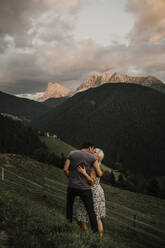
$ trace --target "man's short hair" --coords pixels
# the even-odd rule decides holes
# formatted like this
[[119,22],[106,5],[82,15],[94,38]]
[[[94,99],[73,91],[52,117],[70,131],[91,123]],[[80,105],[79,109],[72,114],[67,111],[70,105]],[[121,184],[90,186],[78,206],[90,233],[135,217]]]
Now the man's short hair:
[[81,147],[81,149],[85,148],[94,147],[94,143],[90,142],[84,142]]

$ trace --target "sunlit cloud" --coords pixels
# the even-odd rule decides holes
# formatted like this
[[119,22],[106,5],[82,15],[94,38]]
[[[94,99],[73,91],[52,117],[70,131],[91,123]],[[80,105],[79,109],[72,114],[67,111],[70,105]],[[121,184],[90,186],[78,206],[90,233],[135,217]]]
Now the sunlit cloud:
[[[75,30],[75,26],[81,12],[82,8],[87,8],[89,3],[94,0],[72,0],[68,1],[60,0],[30,0],[26,1],[18,0],[0,0],[0,14],[1,18],[0,25],[0,89],[7,92],[32,99],[40,98],[39,94],[45,90],[48,82],[58,82],[68,88],[72,89],[78,86],[80,82],[88,78],[92,73],[96,72],[100,73],[107,71],[131,74],[136,75],[151,75],[159,77],[163,81],[165,81],[165,40],[164,22],[165,0],[123,0],[127,11],[133,15],[135,21],[132,29],[127,36],[128,42],[123,43],[115,40],[109,44],[102,44],[93,39],[89,36],[76,38]],[[116,36],[120,34],[117,29]],[[108,0],[104,0],[105,5]]]
[[128,4],[127,7],[129,11],[135,15],[135,20],[136,20],[132,30],[129,36],[131,38],[132,42],[137,42],[135,43],[147,41],[148,42],[153,42],[158,41],[162,39],[165,39],[165,14],[164,16],[165,10],[165,1],[163,0],[145,0],[141,1],[137,0],[128,0]]

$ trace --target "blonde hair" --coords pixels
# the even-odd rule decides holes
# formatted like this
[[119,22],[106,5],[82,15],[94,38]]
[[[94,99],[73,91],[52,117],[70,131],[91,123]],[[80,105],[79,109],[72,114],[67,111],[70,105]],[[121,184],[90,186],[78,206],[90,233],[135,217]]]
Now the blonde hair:
[[104,153],[103,150],[102,150],[99,148],[95,148],[94,151],[98,154],[99,158],[99,162],[101,162],[102,161],[104,157]]

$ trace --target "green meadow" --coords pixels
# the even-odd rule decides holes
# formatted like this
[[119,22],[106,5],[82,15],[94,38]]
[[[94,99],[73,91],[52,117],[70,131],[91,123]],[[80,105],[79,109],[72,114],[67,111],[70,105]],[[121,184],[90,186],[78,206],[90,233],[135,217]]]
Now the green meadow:
[[[82,232],[78,224],[74,221],[72,225],[67,222],[65,218],[65,200],[59,200],[58,193],[55,196],[49,195],[45,197],[44,190],[45,177],[66,184],[67,180],[61,169],[35,161],[23,156],[6,154],[0,156],[1,166],[5,167],[5,180],[0,182],[1,196],[0,198],[1,212],[0,216],[1,220],[0,229],[7,231],[9,238],[9,242],[14,247],[70,247],[154,247],[158,244],[150,238],[144,236],[133,231],[126,226],[122,226],[122,223],[132,226],[132,222],[126,220],[122,221],[111,213],[111,208],[107,208],[107,217],[104,221],[104,227],[105,231],[104,238],[101,240],[90,231],[86,233]],[[106,199],[110,201],[133,209],[157,220],[165,220],[164,211],[165,201],[154,197],[138,194],[112,187],[113,186],[102,185],[105,191]],[[155,225],[160,228],[161,223],[157,222]],[[60,194],[61,197],[65,199],[65,194]]]
[[[151,196],[136,193],[114,187],[108,185],[102,184],[107,202],[107,217],[103,220],[104,226],[104,236],[101,240],[98,235],[91,232],[90,227],[88,232],[84,233],[74,219],[73,224],[68,223],[65,217],[65,207],[66,203],[65,198],[66,187],[56,184],[54,189],[49,189],[45,187],[45,178],[67,185],[67,179],[64,174],[62,169],[53,166],[38,162],[25,156],[10,154],[0,154],[0,167],[4,167],[4,180],[0,179],[0,231],[4,231],[8,234],[7,247],[42,248],[64,247],[81,248],[101,248],[105,247],[114,248],[150,248],[164,247],[162,241],[164,238],[164,232],[158,234],[158,230],[164,230],[165,224],[165,200]],[[63,152],[66,156],[73,148],[60,140],[49,138],[44,138],[51,151],[59,155]],[[148,231],[151,224],[156,229]],[[140,222],[145,222],[146,226],[143,227]],[[132,220],[136,215],[137,222]],[[156,234],[159,239],[154,238]],[[143,232],[136,231],[141,229]],[[63,191],[56,190],[60,189]]]

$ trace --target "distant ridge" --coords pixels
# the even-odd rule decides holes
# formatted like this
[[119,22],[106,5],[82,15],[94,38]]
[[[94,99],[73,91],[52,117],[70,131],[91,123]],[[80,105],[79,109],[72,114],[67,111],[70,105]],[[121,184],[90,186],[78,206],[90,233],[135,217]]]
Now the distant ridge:
[[11,115],[15,116],[15,118],[18,118],[26,122],[30,122],[35,119],[39,117],[41,115],[47,112],[51,109],[50,107],[38,102],[24,98],[17,97],[13,95],[8,94],[3,92],[0,92],[0,113],[10,114]]

